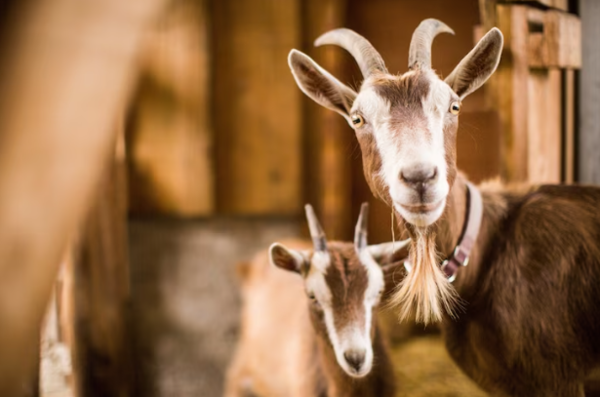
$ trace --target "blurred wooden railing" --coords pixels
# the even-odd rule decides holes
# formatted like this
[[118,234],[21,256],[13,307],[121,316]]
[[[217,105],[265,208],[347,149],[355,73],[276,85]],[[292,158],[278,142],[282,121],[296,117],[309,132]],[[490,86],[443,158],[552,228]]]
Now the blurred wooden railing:
[[3,18],[0,76],[0,325],[0,396],[18,396],[31,375],[43,316],[67,242],[81,223],[89,209],[109,160],[115,143],[115,124],[128,98],[136,71],[135,61],[142,33],[162,6],[163,0],[90,0],[83,2],[75,0],[50,0],[11,1]]

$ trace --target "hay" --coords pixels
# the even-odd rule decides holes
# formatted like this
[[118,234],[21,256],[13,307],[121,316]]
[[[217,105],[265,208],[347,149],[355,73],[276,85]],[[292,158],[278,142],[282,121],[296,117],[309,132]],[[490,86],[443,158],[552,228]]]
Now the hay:
[[396,375],[398,388],[397,397],[409,396],[414,397],[434,396],[439,397],[484,397],[488,395],[477,387],[456,365],[448,355],[440,335],[434,336],[414,337],[404,343],[393,346],[391,353]]

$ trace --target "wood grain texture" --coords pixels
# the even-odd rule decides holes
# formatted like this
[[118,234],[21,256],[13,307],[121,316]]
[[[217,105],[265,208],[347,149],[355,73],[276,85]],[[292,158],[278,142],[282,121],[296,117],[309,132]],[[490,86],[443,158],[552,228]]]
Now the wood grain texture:
[[[306,123],[304,129],[306,137],[305,144],[305,165],[307,170],[305,180],[307,201],[314,205],[327,236],[331,239],[352,239],[355,214],[352,213],[352,170],[349,160],[350,152],[354,139],[354,132],[340,115],[322,107],[304,95],[302,99]],[[346,0],[308,0],[303,2],[303,46],[307,53],[320,65],[342,81],[346,81],[346,64],[354,62],[351,58],[345,54],[343,50],[335,46],[313,47],[314,40],[322,34],[335,28],[345,25]]]
[[579,1],[580,13],[582,20],[582,36],[583,40],[582,59],[582,68],[580,76],[579,93],[579,112],[578,167],[578,177],[580,183],[600,183],[600,113],[597,108],[600,101],[600,53],[600,23],[600,2],[592,1]]
[[516,3],[514,4],[522,3],[526,3],[540,7],[545,7],[558,9],[566,12],[568,9],[568,0],[508,0],[504,2],[508,4],[511,3]]
[[301,93],[295,84],[286,61],[291,48],[299,48],[301,37],[300,30],[301,16],[299,0],[221,0],[213,3],[213,19],[212,40],[214,77],[213,81],[214,97],[213,111],[217,150],[217,207],[222,213],[246,215],[296,215],[301,213],[303,201],[302,182],[302,134],[303,123],[300,103]]
[[213,212],[214,202],[213,137],[211,123],[210,100],[210,84],[209,19],[206,1],[185,0],[173,2],[147,36],[141,59],[142,74],[128,119],[129,180],[131,185],[130,207],[133,213],[152,214],[162,214],[186,217],[208,215]]
[[575,105],[576,96],[575,95],[575,70],[565,70],[564,73],[564,93],[563,91],[564,98],[563,102],[565,107],[563,110],[564,114],[563,139],[564,144],[563,151],[563,161],[564,177],[563,181],[567,183],[571,183],[575,182],[575,170],[576,166],[575,162],[576,158],[575,137],[576,120]]
[[[560,68],[579,69],[581,66],[581,26],[579,18],[570,14],[558,11],[551,10],[544,12],[537,10],[530,10],[528,14],[530,22],[537,23],[542,31],[529,34],[529,63],[530,67],[539,68]],[[538,14],[533,19],[534,14]]]
[[528,76],[527,99],[528,118],[527,135],[528,141],[527,164],[528,181],[532,183],[561,183],[561,153],[562,149],[561,142],[562,121],[561,104],[561,74],[559,70],[553,69],[551,70],[532,70]]
[[524,6],[499,4],[497,8],[497,16],[498,28],[503,32],[505,40],[505,46],[500,64],[493,78],[492,84],[497,98],[497,107],[499,111],[503,139],[502,152],[503,163],[502,170],[502,177],[508,181],[526,181],[528,176],[528,77],[529,73],[528,64],[528,9]]

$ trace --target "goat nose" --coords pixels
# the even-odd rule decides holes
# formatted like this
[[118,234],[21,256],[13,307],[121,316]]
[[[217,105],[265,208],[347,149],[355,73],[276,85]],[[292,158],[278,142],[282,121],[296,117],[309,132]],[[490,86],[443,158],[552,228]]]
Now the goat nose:
[[437,177],[437,167],[431,165],[421,164],[417,164],[402,168],[400,174],[400,179],[407,184],[412,185],[421,185],[429,183]]
[[358,372],[364,363],[365,359],[366,351],[363,349],[351,349],[344,352],[344,357],[347,363],[354,369]]

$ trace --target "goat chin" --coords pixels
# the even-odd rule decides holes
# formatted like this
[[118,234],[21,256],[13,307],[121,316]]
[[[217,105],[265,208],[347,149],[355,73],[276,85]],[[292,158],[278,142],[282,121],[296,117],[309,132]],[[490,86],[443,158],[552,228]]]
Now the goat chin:
[[459,296],[440,268],[435,242],[435,233],[427,229],[419,229],[411,242],[410,258],[411,262],[411,270],[399,285],[390,302],[394,306],[398,306],[400,310],[399,315],[400,321],[404,320],[414,312],[416,321],[425,324],[442,321],[444,311],[453,317],[459,304]]

